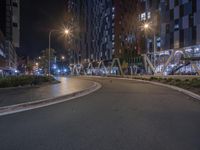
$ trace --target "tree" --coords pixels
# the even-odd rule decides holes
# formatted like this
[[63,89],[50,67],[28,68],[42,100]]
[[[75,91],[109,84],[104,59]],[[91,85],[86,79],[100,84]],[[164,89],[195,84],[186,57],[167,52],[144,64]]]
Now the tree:
[[[40,59],[38,59],[39,65],[39,67],[43,69],[45,74],[49,73],[48,72],[49,66],[49,49],[44,49],[46,50],[42,50]],[[55,59],[55,54],[56,54],[54,49],[50,49],[50,59],[51,65],[52,63]]]

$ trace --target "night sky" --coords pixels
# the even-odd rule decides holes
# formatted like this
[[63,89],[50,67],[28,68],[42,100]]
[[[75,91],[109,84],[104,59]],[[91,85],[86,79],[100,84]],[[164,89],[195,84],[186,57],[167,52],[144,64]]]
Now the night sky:
[[[20,20],[21,26],[20,48],[18,50],[18,54],[21,55],[26,55],[32,57],[32,58],[38,56],[43,49],[48,48],[48,33],[50,29],[54,29],[58,28],[61,24],[63,24],[64,13],[65,11],[64,0],[21,0],[21,22]],[[58,51],[62,51],[65,49],[63,41],[59,40],[59,39],[55,33],[53,37],[52,35],[52,48],[53,48]]]

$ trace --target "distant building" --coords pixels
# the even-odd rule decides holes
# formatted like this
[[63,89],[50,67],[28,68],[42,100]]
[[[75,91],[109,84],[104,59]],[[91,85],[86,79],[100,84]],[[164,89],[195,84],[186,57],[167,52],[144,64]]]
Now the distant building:
[[7,67],[6,66],[6,59],[5,48],[4,37],[2,32],[0,30],[0,76],[1,76],[3,72],[3,68]]
[[[136,57],[142,54],[147,54],[152,62],[151,66],[160,67],[158,70],[166,69],[164,64],[160,64],[165,62],[170,64],[169,68],[177,67],[184,62],[175,63],[169,62],[171,61],[166,62],[172,54],[172,51],[179,50],[191,57],[200,57],[200,1],[196,0],[117,0],[108,0],[104,1],[96,0],[92,0],[88,1],[84,0],[68,0],[67,8],[70,9],[74,16],[72,21],[78,20],[75,25],[80,25],[77,45],[80,45],[76,49],[79,61],[84,62],[106,60],[111,60],[115,57],[124,59],[130,63],[134,57]],[[145,30],[144,28],[144,24],[149,24],[150,28]],[[157,63],[161,63],[157,66],[155,66]],[[167,50],[169,52],[162,53]],[[158,58],[152,58],[154,57],[160,57]]]
[[135,13],[135,8],[137,8],[139,4],[140,0],[132,0],[134,1],[126,0],[123,1],[119,0],[109,0],[105,1],[93,0],[88,1],[80,0],[66,0],[66,10],[68,18],[67,21],[69,25],[75,26],[75,31],[78,25],[79,32],[78,39],[75,45],[79,45],[79,47],[76,47],[74,51],[72,52],[71,57],[78,57],[80,62],[98,61],[102,60],[111,61],[115,57],[120,57],[118,58],[124,57],[124,52],[128,52],[132,53],[133,51],[137,54],[140,54],[142,49],[140,41],[141,35],[137,40],[137,45],[135,41],[136,37],[133,34],[132,26],[129,24],[134,24],[134,20],[132,20],[131,15]]
[[200,44],[200,1],[198,0],[183,0],[185,1],[170,0],[164,1],[162,0],[161,5],[161,30],[162,48],[163,50],[168,49],[175,49],[187,47],[196,45]]
[[197,0],[186,0],[182,1],[178,0],[144,0],[146,1],[140,0],[145,4],[142,4],[146,7],[143,7],[141,11],[140,18],[141,21],[150,23],[151,28],[151,32],[147,34],[149,34],[147,38],[147,46],[146,48],[148,52],[152,52],[153,50],[153,35],[152,33],[154,32],[156,36],[156,47],[157,51],[162,50],[176,49],[197,45],[200,43],[200,23],[199,19],[200,13],[200,2]]
[[112,37],[112,36],[114,33],[114,27],[112,23],[114,22],[114,18],[115,16],[113,11],[112,10],[112,0],[103,1],[95,0],[93,2],[93,3],[89,9],[92,12],[89,12],[91,16],[89,17],[91,18],[87,19],[91,21],[88,23],[89,27],[87,29],[86,33],[90,33],[90,36],[87,42],[87,44],[90,43],[90,47],[89,54],[88,56],[90,60],[96,61],[105,60],[112,60],[112,58],[114,51],[114,40]]
[[74,18],[79,20],[78,23],[80,26],[79,42],[80,46],[79,48],[80,53],[79,54],[81,62],[97,61],[104,60],[112,60],[113,57],[115,52],[115,8],[114,4],[112,0],[102,1],[96,0],[86,1],[78,0],[80,1],[74,0],[67,0],[66,4],[67,6],[67,12],[70,16],[71,12],[74,12],[72,16],[76,16],[76,18]]
[[6,65],[2,66],[3,70],[9,71],[13,72],[12,71],[16,70],[17,66],[17,55],[15,49],[19,47],[20,45],[20,0],[0,0],[0,29],[2,34],[3,40],[1,40],[1,48],[5,55],[6,63]]
[[145,12],[145,7],[143,7],[144,2],[141,2],[141,0],[117,0],[113,0],[113,7],[112,7],[114,18],[114,22],[112,23],[114,28],[113,36],[114,42],[113,40],[114,48],[114,56],[120,58],[132,59],[133,56],[141,54],[144,47],[141,42],[142,41],[141,24],[140,20],[139,19],[139,15],[143,12]]
[[149,23],[152,29],[151,34],[146,37],[146,52],[149,56],[152,63],[153,64],[149,66],[155,66],[151,70],[155,73],[170,74],[200,74],[200,39],[200,1],[196,0],[158,0],[156,1],[148,0],[144,1],[145,5],[145,13],[141,14],[141,18],[148,18],[147,22]]

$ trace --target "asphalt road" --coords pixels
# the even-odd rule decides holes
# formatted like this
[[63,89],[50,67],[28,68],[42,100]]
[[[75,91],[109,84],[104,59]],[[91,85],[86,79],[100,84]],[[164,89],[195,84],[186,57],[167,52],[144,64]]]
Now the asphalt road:
[[200,102],[197,101],[179,92],[166,88],[153,85],[136,82],[112,80],[103,80],[100,81],[103,85],[102,89],[90,95],[70,101],[42,108],[16,114],[0,117],[0,150],[200,150]]
[[69,94],[88,88],[93,85],[93,82],[89,82],[85,80],[81,80],[73,78],[59,77],[56,79],[62,82],[58,84],[51,84],[40,86],[24,88],[16,88],[7,90],[3,89],[0,89],[0,107],[6,106],[23,103],[28,102],[45,99],[57,97]]

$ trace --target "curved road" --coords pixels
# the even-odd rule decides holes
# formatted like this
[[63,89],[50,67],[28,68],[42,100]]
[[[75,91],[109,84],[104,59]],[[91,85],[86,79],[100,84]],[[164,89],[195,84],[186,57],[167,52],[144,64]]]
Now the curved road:
[[0,89],[0,107],[18,104],[40,100],[45,99],[58,97],[66,95],[83,90],[88,88],[92,86],[93,84],[93,82],[89,82],[84,80],[81,80],[73,78],[61,77],[57,77],[56,79],[62,82],[58,84],[50,84],[39,86],[23,88],[21,88],[15,89],[17,88],[11,89]]
[[99,81],[104,86],[100,90],[92,94],[70,101],[42,108],[16,114],[0,117],[0,149],[3,150],[200,150],[200,103],[197,101],[185,95],[167,88],[157,86],[133,81],[126,81],[106,79],[94,79]]

